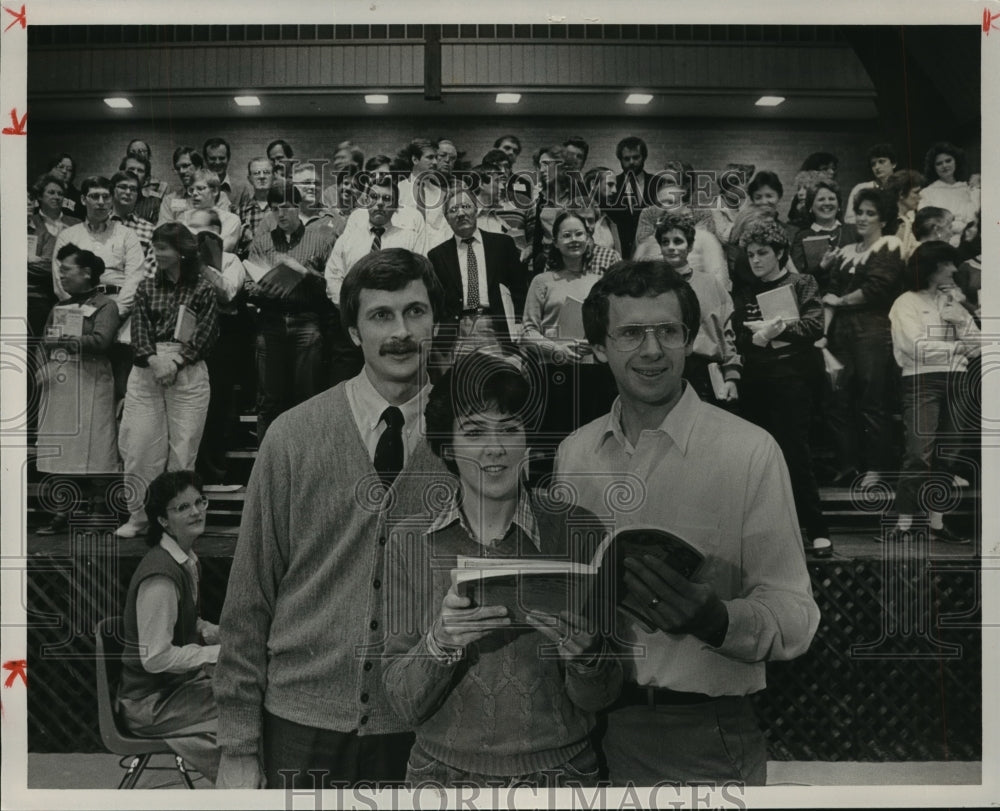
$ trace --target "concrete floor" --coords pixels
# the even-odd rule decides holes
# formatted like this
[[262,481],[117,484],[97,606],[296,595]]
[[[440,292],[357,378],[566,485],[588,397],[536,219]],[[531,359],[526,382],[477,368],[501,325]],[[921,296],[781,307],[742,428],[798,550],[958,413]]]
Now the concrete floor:
[[[811,762],[771,761],[768,765],[768,785],[782,786],[907,785],[979,785],[982,779],[981,762]],[[117,756],[102,754],[36,754],[28,753],[28,788],[33,789],[115,789],[123,775]],[[149,789],[164,788],[182,788],[183,784],[172,767],[173,759],[160,755],[153,758],[152,765],[171,767],[169,771],[146,771],[137,788]],[[194,774],[197,789],[210,789],[204,778]]]

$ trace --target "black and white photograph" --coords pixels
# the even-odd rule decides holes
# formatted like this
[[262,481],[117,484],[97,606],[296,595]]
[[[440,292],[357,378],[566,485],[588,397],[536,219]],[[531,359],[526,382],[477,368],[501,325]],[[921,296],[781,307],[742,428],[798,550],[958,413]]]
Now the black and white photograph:
[[1000,425],[999,161],[995,77],[1000,75],[1000,1],[857,4],[508,3],[294,2],[290,4],[25,0],[2,6],[2,420],[2,709],[4,808],[545,808],[960,807],[1000,803],[997,700]]

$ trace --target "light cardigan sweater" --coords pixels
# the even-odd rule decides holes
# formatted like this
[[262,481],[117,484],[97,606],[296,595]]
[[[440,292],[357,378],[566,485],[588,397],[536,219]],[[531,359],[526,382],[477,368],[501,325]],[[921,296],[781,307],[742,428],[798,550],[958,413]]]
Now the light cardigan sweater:
[[[227,755],[259,753],[263,708],[284,719],[311,727],[370,735],[404,731],[409,728],[390,707],[382,688],[381,655],[383,640],[381,583],[386,539],[377,475],[352,415],[343,383],[282,414],[269,428],[249,480],[240,533],[220,623],[221,652],[214,680],[219,713],[219,745]],[[434,482],[448,474],[422,440],[395,482],[386,501],[392,517],[426,513],[425,494],[435,492]]]

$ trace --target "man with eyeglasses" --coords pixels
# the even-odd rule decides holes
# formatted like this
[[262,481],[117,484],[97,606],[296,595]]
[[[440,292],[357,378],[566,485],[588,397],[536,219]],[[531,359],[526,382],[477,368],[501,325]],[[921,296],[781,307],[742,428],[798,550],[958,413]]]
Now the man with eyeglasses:
[[161,201],[150,189],[148,183],[151,173],[149,160],[139,155],[126,155],[119,164],[118,171],[123,172],[129,172],[135,175],[139,182],[140,190],[134,212],[139,218],[147,220],[155,226],[158,218]]
[[247,178],[252,190],[252,195],[243,205],[238,212],[242,225],[242,230],[236,253],[242,260],[247,258],[257,229],[263,220],[271,223],[268,227],[273,228],[272,217],[269,217],[270,207],[267,199],[269,191],[274,182],[274,169],[270,160],[265,157],[255,157],[247,163]]
[[471,320],[488,315],[501,344],[511,341],[510,327],[523,312],[526,291],[525,274],[520,264],[520,256],[513,239],[505,234],[491,233],[480,229],[478,223],[479,208],[475,195],[467,189],[454,186],[445,197],[445,216],[454,236],[427,252],[445,294],[444,324],[458,327],[459,334],[466,334]]
[[57,237],[53,253],[53,287],[60,301],[70,298],[61,285],[57,255],[63,246],[71,243],[83,250],[88,250],[99,256],[105,263],[105,271],[101,276],[99,289],[116,302],[121,323],[115,344],[109,353],[115,380],[116,399],[124,399],[126,383],[132,364],[130,341],[131,326],[129,321],[136,289],[146,275],[147,266],[142,246],[136,234],[122,223],[112,221],[113,203],[113,184],[105,177],[94,176],[85,178],[81,184],[81,198],[85,207],[85,221],[65,229]]
[[[653,785],[661,781],[766,784],[767,747],[755,717],[750,695],[765,688],[765,662],[795,658],[806,651],[820,621],[806,566],[787,468],[778,445],[765,431],[701,400],[683,377],[685,361],[692,351],[700,320],[698,297],[680,274],[662,260],[619,263],[596,283],[583,305],[584,330],[598,360],[609,365],[620,393],[609,414],[580,428],[560,445],[556,462],[557,477],[575,492],[579,505],[606,516],[612,530],[639,525],[669,530],[696,548],[706,559],[691,581],[653,556],[625,557],[624,586],[646,604],[656,626],[618,620],[616,634],[625,657],[626,684],[620,699],[608,714],[603,747],[613,784]],[[621,483],[637,476],[644,482],[631,498],[620,498]]]
[[375,176],[366,196],[368,206],[354,210],[348,218],[343,232],[335,244],[324,269],[327,295],[337,309],[336,321],[329,329],[331,385],[355,376],[361,368],[362,358],[356,347],[348,339],[339,325],[340,291],[343,281],[354,264],[368,254],[390,248],[403,248],[422,255],[426,253],[426,223],[416,209],[398,207],[398,189],[390,174]]
[[110,220],[124,225],[136,234],[144,253],[146,278],[152,278],[156,271],[156,262],[151,243],[154,224],[135,213],[140,194],[141,182],[132,172],[120,171],[110,179],[113,190],[112,198],[113,208]]

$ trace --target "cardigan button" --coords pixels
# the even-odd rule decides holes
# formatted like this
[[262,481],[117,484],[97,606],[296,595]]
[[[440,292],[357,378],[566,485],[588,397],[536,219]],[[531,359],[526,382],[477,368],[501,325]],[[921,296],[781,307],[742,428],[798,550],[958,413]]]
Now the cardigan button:
[[387,542],[387,540],[386,536],[380,536],[378,540],[379,544],[384,546]]
[[359,721],[360,725],[366,725],[368,721],[368,717],[369,716],[365,715],[361,717]]
[[369,626],[371,630],[375,630],[377,629],[379,624],[377,620],[372,620]]
[[373,663],[370,661],[366,661],[363,666],[364,671],[370,671],[373,667]]
[[369,694],[367,692],[360,694],[360,701],[363,703],[368,703],[369,699]]
[[373,588],[376,590],[380,589],[381,585],[381,581],[379,579],[375,579],[373,582]]

